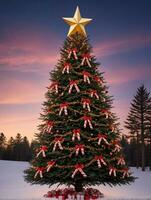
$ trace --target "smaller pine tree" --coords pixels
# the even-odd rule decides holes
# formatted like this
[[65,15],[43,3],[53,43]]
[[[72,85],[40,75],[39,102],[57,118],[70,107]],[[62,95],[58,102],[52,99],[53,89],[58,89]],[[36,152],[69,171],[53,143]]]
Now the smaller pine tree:
[[[125,123],[126,124],[125,126],[130,132],[130,137],[132,137],[136,139],[137,145],[137,152],[139,152],[139,144],[141,144],[141,164],[143,172],[145,169],[145,141],[148,137],[147,133],[149,129],[151,122],[151,99],[150,94],[147,90],[144,85],[141,85],[137,90],[136,94],[133,99],[131,105],[129,113],[127,119]],[[137,153],[137,157],[139,157],[139,153]]]

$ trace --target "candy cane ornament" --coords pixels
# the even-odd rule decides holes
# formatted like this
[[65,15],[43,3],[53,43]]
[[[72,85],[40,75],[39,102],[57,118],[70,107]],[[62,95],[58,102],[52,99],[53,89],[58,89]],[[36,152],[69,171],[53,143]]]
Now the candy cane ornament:
[[90,67],[92,67],[90,63],[91,58],[90,54],[83,54],[82,56],[83,58],[81,64],[82,66],[86,64]]
[[54,125],[54,122],[52,121],[48,121],[44,128],[43,133],[46,131],[47,133],[51,133],[51,131]]
[[119,141],[116,140],[111,143],[115,146],[113,152],[117,152],[115,151],[119,152],[120,152],[120,151],[122,148],[119,142]]
[[93,99],[94,96],[96,99],[99,99],[99,96],[96,90],[90,90],[90,95]]
[[94,77],[93,75],[93,78],[98,84],[102,84],[103,82],[103,81],[99,76],[95,75]]
[[76,80],[70,80],[69,89],[68,93],[70,94],[72,90],[73,87],[73,85],[78,93],[80,92],[78,85],[77,86],[78,81]]
[[58,92],[58,82],[53,82],[49,87],[49,89],[50,91],[55,90],[56,95]]
[[116,178],[116,168],[112,167],[110,167],[109,170],[109,174],[111,177],[112,173]]
[[61,115],[64,110],[64,114],[67,115],[68,115],[67,108],[69,107],[69,103],[65,102],[63,103],[61,103],[60,106],[59,117]]
[[65,140],[61,137],[56,138],[54,140],[54,144],[53,151],[55,151],[57,147],[58,146],[60,150],[63,150],[62,144],[61,143]]
[[45,169],[44,167],[36,167],[36,172],[34,176],[35,179],[39,173],[40,178],[43,178],[43,173]]
[[106,166],[107,165],[105,161],[104,160],[103,156],[101,155],[97,156],[95,156],[95,160],[96,160],[99,168],[101,168],[101,163]]
[[89,80],[90,74],[90,73],[86,71],[83,71],[82,73],[85,84],[87,82],[89,85],[90,83],[90,78]]
[[107,140],[107,136],[103,134],[100,134],[99,132],[98,137],[98,145],[100,145],[103,140],[107,145],[109,145],[108,141]]
[[86,128],[88,123],[89,126],[91,130],[92,128],[93,130],[92,122],[91,124],[92,118],[93,117],[84,115],[82,118],[84,121],[84,128]]
[[71,177],[74,178],[74,176],[78,173],[76,172],[80,172],[83,177],[87,177],[86,173],[83,171],[84,165],[82,164],[76,164],[75,167],[75,169]]
[[122,178],[125,178],[125,176],[129,177],[130,175],[128,169],[129,168],[125,168],[121,171],[123,171],[123,174]]
[[72,141],[76,141],[75,140],[76,137],[80,142],[80,129],[75,129],[73,130]]
[[107,109],[101,109],[101,113],[102,113],[106,116],[104,117],[108,119],[111,115],[111,112]]
[[55,165],[55,161],[52,160],[52,161],[47,162],[47,167],[46,168],[47,170],[45,171],[49,172],[51,168]]
[[91,100],[89,99],[82,99],[83,108],[86,109],[87,108],[90,113],[91,109],[90,111],[90,106]]
[[64,72],[66,71],[68,75],[69,73],[69,69],[71,68],[71,64],[70,63],[66,63],[65,62],[64,67],[62,71],[62,74],[66,73]]
[[121,157],[118,159],[118,163],[116,164],[121,165],[125,165],[126,164],[124,159],[125,158]]
[[45,152],[49,149],[48,148],[46,145],[44,145],[39,148],[39,152],[37,153],[36,157],[40,157],[39,156],[41,153],[43,157],[47,157],[46,156]]
[[77,60],[78,59],[77,54],[77,50],[78,49],[75,48],[67,50],[68,54],[68,58],[69,60],[72,54],[73,54],[75,59]]
[[84,154],[84,145],[83,144],[79,144],[75,146],[76,157],[79,153],[80,151],[83,156]]

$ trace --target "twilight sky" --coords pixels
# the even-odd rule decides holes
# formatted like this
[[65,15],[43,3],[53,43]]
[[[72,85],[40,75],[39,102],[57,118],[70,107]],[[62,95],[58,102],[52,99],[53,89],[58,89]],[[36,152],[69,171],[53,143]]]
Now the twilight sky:
[[109,91],[114,97],[114,110],[120,119],[122,129],[126,118],[132,98],[140,84],[144,83],[147,89],[151,91],[151,1],[149,0],[93,0],[82,0],[78,1],[74,0],[1,0],[0,3],[0,132],[4,132],[7,137],[15,136],[18,132],[31,138],[33,138],[36,128],[39,123],[39,115],[42,107],[41,105],[44,99],[44,94],[49,83],[49,73],[54,67],[59,57],[59,50],[65,39],[69,28],[62,19],[62,17],[72,17],[77,5],[79,5],[82,17],[93,18],[93,20],[86,28],[95,54],[97,58],[102,64],[101,70],[105,72],[105,77],[110,87]]

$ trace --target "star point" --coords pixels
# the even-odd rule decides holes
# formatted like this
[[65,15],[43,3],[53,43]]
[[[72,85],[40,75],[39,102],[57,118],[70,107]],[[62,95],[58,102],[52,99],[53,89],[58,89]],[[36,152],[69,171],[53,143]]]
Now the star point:
[[63,17],[63,20],[69,25],[70,25],[69,31],[67,36],[71,36],[73,34],[77,32],[79,32],[84,35],[86,36],[85,25],[86,25],[92,21],[92,19],[84,18],[81,17],[80,11],[78,5],[74,14],[73,18],[69,18]]

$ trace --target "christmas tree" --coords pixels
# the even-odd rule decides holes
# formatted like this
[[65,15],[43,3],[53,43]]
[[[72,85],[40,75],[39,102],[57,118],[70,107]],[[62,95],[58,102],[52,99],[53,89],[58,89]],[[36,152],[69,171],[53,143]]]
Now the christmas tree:
[[31,167],[25,171],[25,177],[26,181],[35,184],[46,184],[50,185],[57,184],[73,185],[76,191],[82,191],[84,186],[104,184],[114,185],[119,184],[126,184],[131,182],[135,179],[131,174],[125,162],[120,143],[120,136],[118,128],[118,123],[115,114],[111,112],[112,104],[112,98],[108,93],[108,88],[106,85],[103,74],[95,57],[92,53],[92,48],[89,43],[84,26],[91,21],[91,19],[81,18],[78,6],[73,18],[63,18],[70,26],[69,32],[63,47],[60,51],[61,57],[55,69],[50,72],[50,85],[46,94],[46,100],[43,104],[43,112],[41,116],[42,123],[39,127],[39,132],[36,136],[39,145],[35,151],[35,157],[31,163]]

